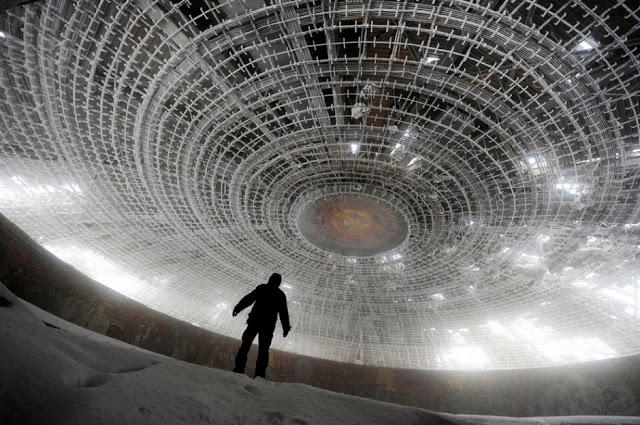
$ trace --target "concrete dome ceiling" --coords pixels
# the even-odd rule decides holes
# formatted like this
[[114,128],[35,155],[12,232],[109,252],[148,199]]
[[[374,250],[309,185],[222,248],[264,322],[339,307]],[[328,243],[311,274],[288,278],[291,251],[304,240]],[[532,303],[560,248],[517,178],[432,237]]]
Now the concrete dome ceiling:
[[416,368],[511,368],[559,364],[640,353],[639,287],[640,207],[640,5],[633,1],[359,1],[90,0],[34,2],[6,9],[0,16],[0,211],[42,245],[99,281],[151,307],[213,331],[240,338],[245,320],[231,317],[231,308],[242,296],[277,270],[283,274],[294,329],[289,339],[275,338],[274,347],[321,358],[374,365]]

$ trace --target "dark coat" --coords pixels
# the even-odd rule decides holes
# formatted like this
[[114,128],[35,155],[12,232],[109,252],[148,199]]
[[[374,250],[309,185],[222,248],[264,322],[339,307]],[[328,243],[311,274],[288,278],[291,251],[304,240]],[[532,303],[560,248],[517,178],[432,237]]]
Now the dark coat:
[[288,333],[290,329],[287,301],[285,293],[275,285],[263,284],[258,286],[250,293],[241,299],[233,311],[239,312],[251,305],[254,304],[247,321],[249,325],[273,332],[275,328],[278,315],[279,315],[284,333]]

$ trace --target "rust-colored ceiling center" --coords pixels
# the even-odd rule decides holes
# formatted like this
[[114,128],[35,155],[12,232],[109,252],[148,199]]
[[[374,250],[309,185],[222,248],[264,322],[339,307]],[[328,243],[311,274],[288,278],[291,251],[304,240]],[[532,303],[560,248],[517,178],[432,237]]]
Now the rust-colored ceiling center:
[[334,195],[316,201],[308,205],[301,213],[298,222],[298,226],[302,234],[313,244],[328,251],[348,256],[369,256],[383,253],[399,246],[405,239],[407,235],[407,224],[400,213],[393,210],[389,204],[369,196],[357,195]]

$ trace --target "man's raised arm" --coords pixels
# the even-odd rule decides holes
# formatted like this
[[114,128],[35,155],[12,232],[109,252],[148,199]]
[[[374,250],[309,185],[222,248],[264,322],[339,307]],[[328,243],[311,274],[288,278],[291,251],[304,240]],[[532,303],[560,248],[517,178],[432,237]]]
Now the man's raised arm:
[[256,301],[256,290],[255,290],[250,293],[241,299],[239,303],[235,306],[233,310],[232,315],[234,317],[243,310],[248,307]]

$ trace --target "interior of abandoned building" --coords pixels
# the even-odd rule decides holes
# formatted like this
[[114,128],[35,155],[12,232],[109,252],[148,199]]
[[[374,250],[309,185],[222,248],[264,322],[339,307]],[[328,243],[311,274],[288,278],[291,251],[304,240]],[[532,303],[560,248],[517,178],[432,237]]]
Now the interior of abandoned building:
[[146,306],[217,334],[239,338],[246,324],[230,314],[240,298],[276,271],[283,275],[293,330],[287,339],[274,339],[273,348],[314,358],[374,366],[421,369],[509,369],[560,365],[640,354],[640,4],[633,1],[599,0],[428,0],[424,1],[330,0],[54,0],[43,2],[14,2],[0,14],[0,211],[43,247],[97,281]]

